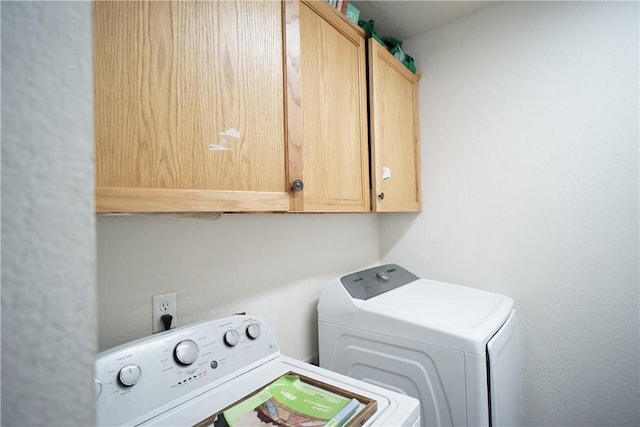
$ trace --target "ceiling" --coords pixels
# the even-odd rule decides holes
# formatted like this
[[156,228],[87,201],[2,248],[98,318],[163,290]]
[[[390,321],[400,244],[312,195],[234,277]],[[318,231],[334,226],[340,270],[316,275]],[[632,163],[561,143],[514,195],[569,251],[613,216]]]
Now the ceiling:
[[496,1],[430,1],[426,0],[420,1],[392,0],[378,1],[354,0],[350,2],[360,10],[360,19],[367,20],[374,19],[376,32],[381,38],[390,37],[405,40],[468,15],[476,11],[497,3]]

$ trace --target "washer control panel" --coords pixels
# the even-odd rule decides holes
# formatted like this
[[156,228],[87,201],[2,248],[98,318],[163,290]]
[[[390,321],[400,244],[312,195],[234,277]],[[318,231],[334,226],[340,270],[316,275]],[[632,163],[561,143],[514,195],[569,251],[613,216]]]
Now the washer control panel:
[[280,355],[280,350],[272,333],[262,321],[252,316],[234,316],[177,328],[110,349],[97,355],[95,378],[97,418],[97,425],[119,425],[125,423],[142,421],[163,411],[167,405],[175,405],[240,375]]

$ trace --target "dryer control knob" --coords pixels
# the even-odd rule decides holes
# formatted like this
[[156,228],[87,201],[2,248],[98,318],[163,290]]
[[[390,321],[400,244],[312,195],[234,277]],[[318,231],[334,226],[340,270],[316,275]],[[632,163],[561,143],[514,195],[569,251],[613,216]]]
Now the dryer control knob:
[[126,387],[130,387],[138,383],[141,377],[141,369],[138,365],[129,364],[120,369],[118,376],[118,379],[121,384]]
[[247,327],[246,332],[247,336],[251,339],[256,339],[260,336],[261,330],[261,329],[258,323],[252,323]]
[[240,335],[237,330],[233,329],[227,331],[224,335],[224,340],[227,345],[231,347],[232,347],[238,344],[240,337]]
[[387,281],[391,278],[389,276],[386,272],[382,271],[380,271],[376,273],[376,278],[381,279],[379,280]]
[[174,357],[176,361],[180,364],[185,366],[190,365],[197,360],[199,353],[199,349],[197,344],[192,340],[184,340],[177,345],[174,350]]

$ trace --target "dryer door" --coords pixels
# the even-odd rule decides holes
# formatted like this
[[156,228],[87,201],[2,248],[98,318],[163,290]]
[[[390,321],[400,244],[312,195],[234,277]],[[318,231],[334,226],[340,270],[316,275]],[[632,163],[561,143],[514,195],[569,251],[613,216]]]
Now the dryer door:
[[505,323],[487,344],[490,394],[491,425],[495,427],[512,426],[522,426],[523,422],[522,383],[518,333],[516,312],[515,308]]

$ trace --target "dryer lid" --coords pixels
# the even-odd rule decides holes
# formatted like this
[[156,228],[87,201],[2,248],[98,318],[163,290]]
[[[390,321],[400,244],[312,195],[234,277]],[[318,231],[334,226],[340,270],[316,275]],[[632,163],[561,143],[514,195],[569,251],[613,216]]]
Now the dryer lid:
[[513,300],[505,296],[485,291],[433,280],[419,279],[364,301],[360,307],[361,312],[367,312],[375,317],[386,318],[383,323],[387,323],[391,329],[397,331],[394,335],[420,342],[428,342],[434,345],[477,353],[483,352],[487,342],[505,322],[514,307]]

